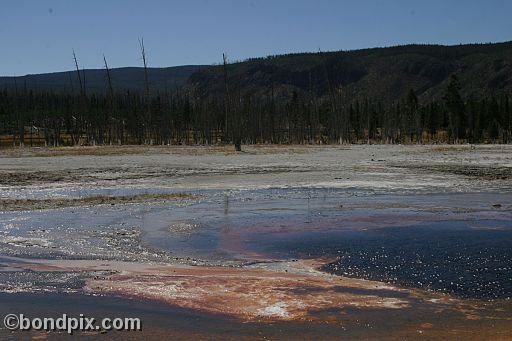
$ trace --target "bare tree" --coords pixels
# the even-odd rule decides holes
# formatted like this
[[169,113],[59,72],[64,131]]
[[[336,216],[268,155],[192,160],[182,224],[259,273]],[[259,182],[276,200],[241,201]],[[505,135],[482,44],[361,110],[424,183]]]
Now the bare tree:
[[145,88],[146,96],[146,106],[147,123],[147,127],[149,134],[150,144],[152,144],[152,136],[151,132],[152,128],[151,105],[150,93],[148,73],[146,54],[145,50],[144,41],[142,37],[140,40],[139,38],[139,45],[141,52],[144,69]]
[[82,80],[82,76],[80,71],[78,62],[76,54],[73,48],[73,57],[79,83],[80,94],[79,107],[79,113],[78,118],[74,117],[74,125],[72,134],[73,144],[80,144],[80,138],[84,112],[85,102],[85,80]]
[[[227,142],[228,120],[232,121],[231,122],[232,127],[231,131],[234,145],[236,151],[241,151],[242,138],[241,133],[241,110],[239,110],[234,116],[231,109],[234,104],[231,99],[228,83],[227,62],[227,57],[223,52],[223,69],[225,88],[225,138]],[[239,92],[239,96],[237,103],[240,108],[241,97]]]
[[113,89],[111,74],[107,62],[105,55],[103,55],[104,63],[104,65],[106,72],[108,84],[108,100],[109,104],[105,113],[104,122],[105,125],[108,125],[109,129],[108,128],[109,133],[108,135],[109,143],[113,142],[112,141],[112,127],[109,123],[108,116],[108,112],[110,109],[110,114],[114,114],[115,108],[114,90]]
[[79,82],[80,92],[82,96],[84,91],[84,86],[83,86],[81,74],[78,63],[77,57],[74,48],[73,50],[73,57],[76,69]]
[[223,60],[223,71],[225,90],[225,101],[224,99],[225,118],[224,137],[226,143],[228,140],[228,122],[230,103],[229,88],[228,84],[227,67],[227,58],[225,54],[225,53],[222,54]]

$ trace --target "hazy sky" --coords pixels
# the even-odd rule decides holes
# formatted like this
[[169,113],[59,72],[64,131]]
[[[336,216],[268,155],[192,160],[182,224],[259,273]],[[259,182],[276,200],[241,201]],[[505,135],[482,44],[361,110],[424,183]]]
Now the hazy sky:
[[474,42],[491,42],[512,40],[512,0],[423,0],[419,1],[391,0],[310,0],[191,0],[187,1],[141,0],[132,1],[106,0],[0,0],[0,75],[17,75],[68,70],[73,68],[72,49],[76,51],[82,68],[101,68],[103,52],[112,67],[141,65],[137,38],[144,37],[149,66],[169,66],[189,64],[210,64],[220,62],[222,51],[232,60],[290,52],[343,50],[411,43],[427,43],[454,44]]

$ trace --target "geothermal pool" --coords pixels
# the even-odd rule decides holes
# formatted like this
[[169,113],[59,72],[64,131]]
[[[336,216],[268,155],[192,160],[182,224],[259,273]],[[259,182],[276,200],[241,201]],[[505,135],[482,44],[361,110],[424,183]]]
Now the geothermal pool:
[[[262,171],[255,165],[224,174],[212,172],[208,165],[200,164],[202,171],[170,171],[153,179],[144,178],[141,165],[137,170],[104,171],[100,166],[107,159],[95,158],[93,173],[102,178],[92,185],[78,177],[86,171],[56,170],[45,175],[16,185],[11,181],[0,193],[0,302],[3,310],[32,311],[47,314],[84,309],[84,313],[99,317],[119,313],[139,316],[151,327],[141,332],[146,338],[172,334],[176,337],[273,338],[319,337],[330,338],[414,338],[420,335],[435,338],[448,334],[467,339],[477,339],[482,335],[498,338],[510,338],[512,317],[512,193],[509,189],[506,164],[501,166],[499,178],[471,178],[459,172],[461,165],[444,167],[442,172],[456,170],[456,175],[444,175],[434,172],[426,178],[414,168],[390,167],[384,172],[381,163],[341,166],[342,177],[333,162],[325,169],[315,168],[316,157],[332,160],[335,153],[359,156],[363,150],[328,150],[306,157],[301,152],[297,157],[311,162],[300,168],[266,165]],[[193,159],[221,164],[218,158],[234,159],[233,155]],[[256,154],[252,157],[278,162],[279,157]],[[0,335],[15,338],[17,334],[1,329]],[[111,338],[122,339],[126,334],[108,332]],[[126,172],[134,175],[135,183],[127,183]],[[411,148],[410,153],[421,159],[424,155]],[[26,335],[38,338],[47,334],[34,332]],[[58,179],[68,176],[69,182],[60,183]],[[259,186],[239,186],[252,181]],[[157,157],[151,154],[147,162],[154,162]],[[400,178],[405,178],[405,189],[400,186]],[[357,171],[351,181],[350,167]],[[218,183],[223,186],[212,186],[212,177]],[[389,159],[396,154],[385,150]],[[128,160],[146,161],[130,156]],[[70,164],[81,165],[78,158]],[[176,163],[183,156],[173,156]],[[425,156],[431,162],[430,150]],[[33,162],[46,162],[44,157]],[[94,333],[81,336],[94,338]]]

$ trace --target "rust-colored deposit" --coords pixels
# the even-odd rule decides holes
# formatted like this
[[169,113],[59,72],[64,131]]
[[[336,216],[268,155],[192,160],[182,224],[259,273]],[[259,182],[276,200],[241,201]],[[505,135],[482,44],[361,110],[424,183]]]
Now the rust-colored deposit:
[[349,310],[368,311],[397,312],[401,311],[406,314],[418,313],[432,315],[456,316],[469,323],[473,321],[491,320],[512,323],[510,304],[486,303],[481,301],[455,299],[446,295],[440,295],[417,290],[399,288],[379,282],[340,277],[331,275],[315,270],[316,264],[312,261],[264,263],[243,267],[229,267],[170,265],[157,265],[111,261],[69,260],[36,260],[9,258],[9,267],[41,272],[68,271],[102,271],[108,275],[94,276],[86,280],[85,291],[92,294],[118,295],[159,301],[183,308],[198,310],[209,313],[226,315],[247,321],[266,320],[314,320],[321,319],[317,313],[329,311],[339,315],[342,320]]
[[[133,272],[117,274],[105,279],[96,279],[88,281],[87,288],[91,292],[127,295],[163,301],[182,307],[203,310],[208,312],[234,316],[243,319],[271,318],[276,319],[293,319],[306,317],[310,309],[325,309],[349,307],[366,307],[395,309],[409,306],[407,299],[381,296],[374,294],[364,294],[365,289],[370,290],[381,289],[384,294],[386,289],[375,283],[346,280],[342,281],[338,278],[272,271],[261,269],[221,268],[178,268],[158,267],[144,273]],[[350,288],[356,287],[364,293],[350,293]]]

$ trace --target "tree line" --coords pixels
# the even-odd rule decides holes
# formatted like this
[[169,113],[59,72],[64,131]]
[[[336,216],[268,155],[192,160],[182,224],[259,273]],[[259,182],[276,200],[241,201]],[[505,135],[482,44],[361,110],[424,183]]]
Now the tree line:
[[274,86],[270,86],[264,94],[244,93],[230,76],[224,57],[224,93],[203,94],[196,90],[185,87],[162,91],[150,91],[143,40],[139,42],[143,58],[146,85],[143,92],[114,89],[109,68],[105,57],[106,93],[86,93],[86,81],[74,55],[80,90],[74,93],[59,93],[31,89],[23,83],[0,91],[0,134],[9,145],[43,144],[52,146],[67,145],[138,144],[234,144],[239,151],[242,144],[268,143],[283,144],[402,143],[510,143],[512,139],[512,104],[508,95],[463,98],[460,93],[460,82],[453,74],[442,99],[420,102],[413,89],[399,101],[387,101],[377,98],[348,98],[341,86],[329,84],[328,96],[319,96],[312,91],[296,90],[286,99],[276,97]]

